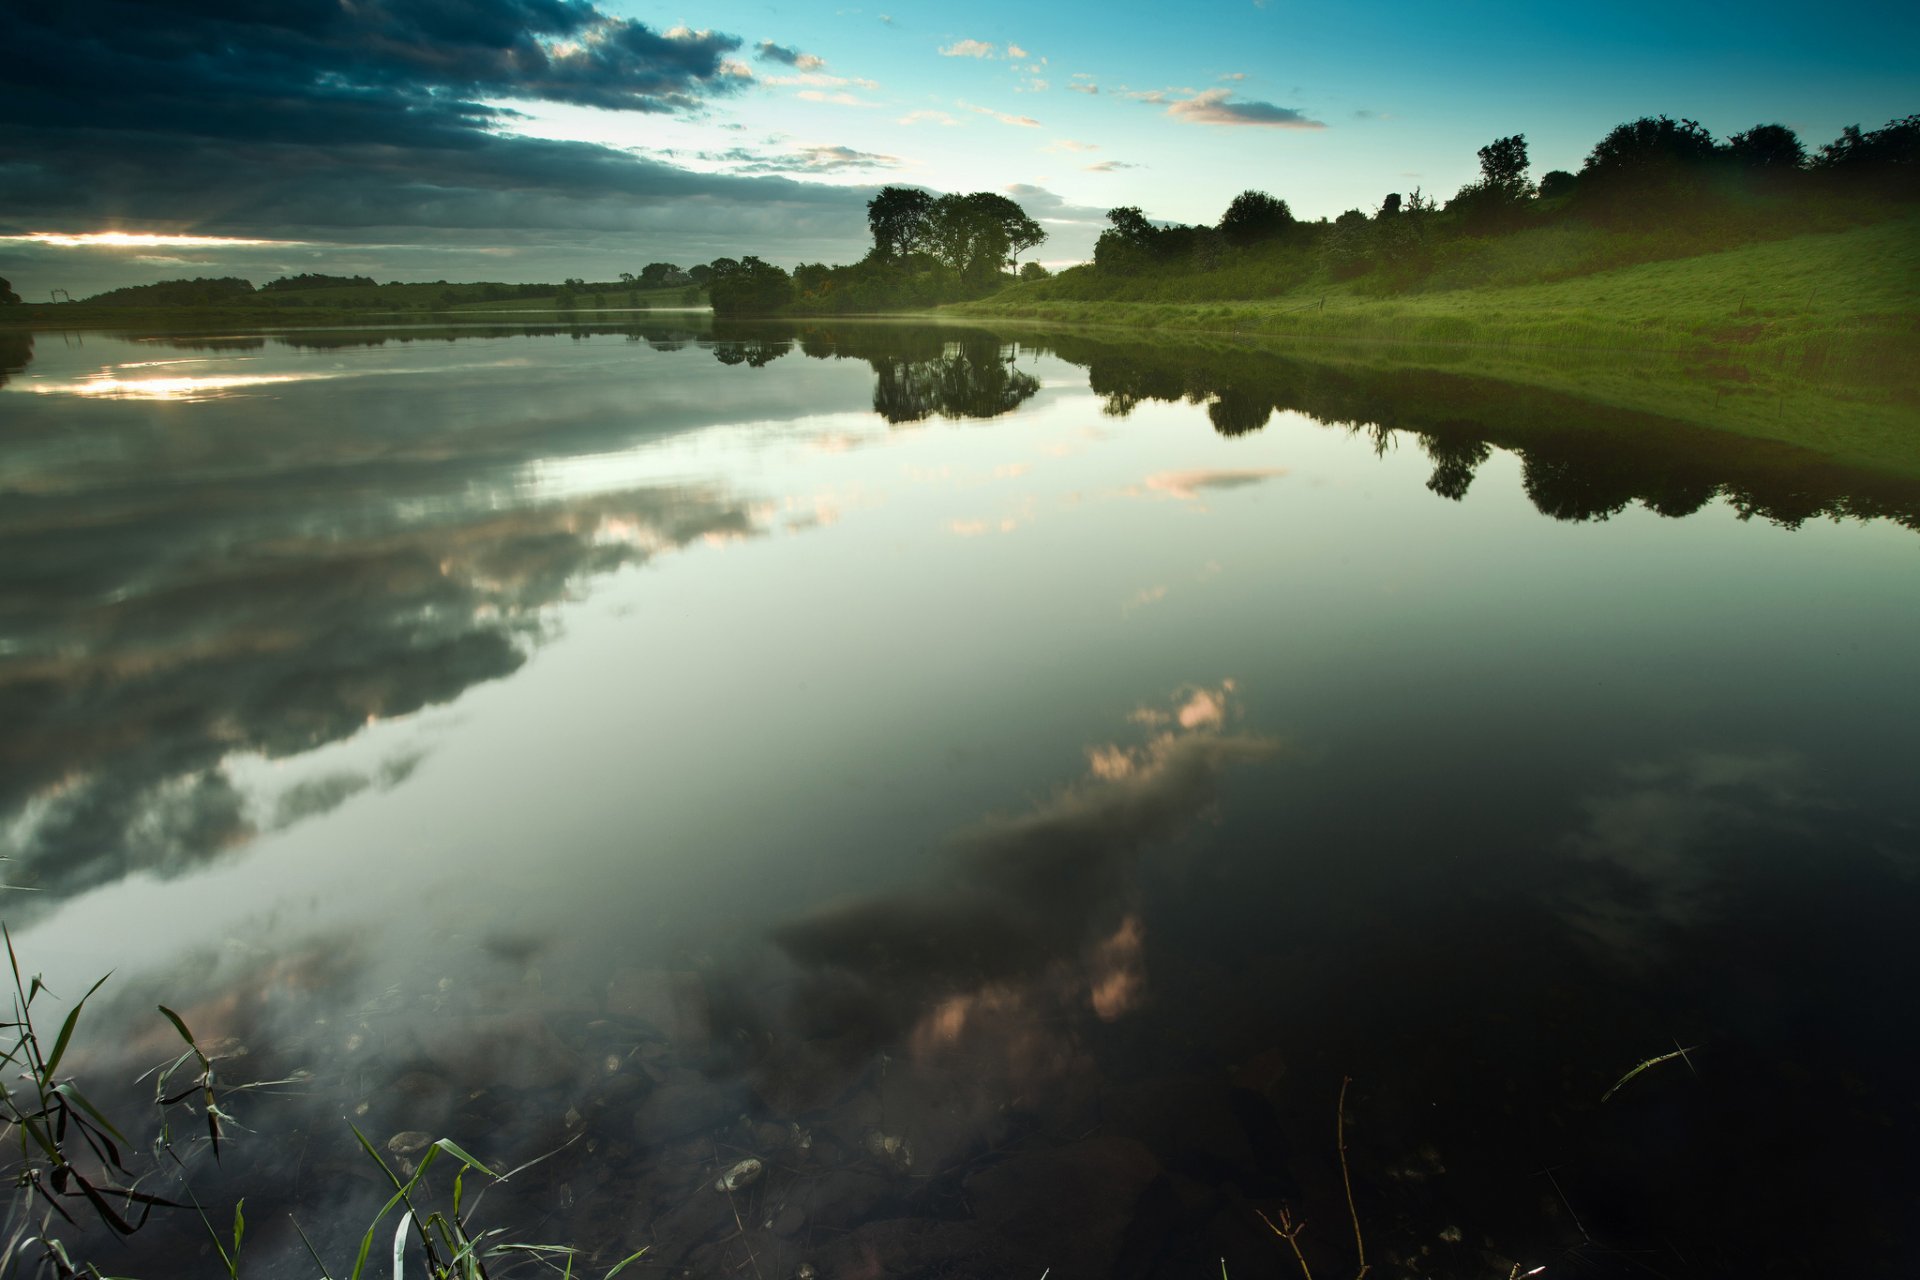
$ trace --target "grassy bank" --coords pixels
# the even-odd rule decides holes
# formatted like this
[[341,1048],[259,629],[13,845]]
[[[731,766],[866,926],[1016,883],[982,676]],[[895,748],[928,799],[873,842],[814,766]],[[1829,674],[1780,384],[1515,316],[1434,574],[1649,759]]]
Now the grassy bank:
[[1011,289],[989,300],[943,309],[942,313],[990,322],[1126,329],[1263,339],[1296,356],[1454,370],[1575,394],[1600,403],[1674,417],[1718,430],[1801,446],[1830,459],[1908,476],[1920,469],[1920,220],[1908,219],[1532,284],[1439,290],[1384,298],[1367,296],[1351,285],[1328,285],[1257,300],[1200,302],[1076,301],[1039,297],[1033,288]]
[[1854,354],[1869,359],[1890,355],[1912,361],[1920,331],[1920,219],[1905,219],[1836,232],[1806,235],[1685,258],[1651,262],[1543,282],[1440,289],[1384,297],[1365,293],[1363,282],[1309,283],[1266,297],[1193,301],[1063,299],[1045,283],[1010,288],[991,298],[946,309],[960,315],[1374,341],[1664,350],[1728,347],[1751,357],[1817,363]]

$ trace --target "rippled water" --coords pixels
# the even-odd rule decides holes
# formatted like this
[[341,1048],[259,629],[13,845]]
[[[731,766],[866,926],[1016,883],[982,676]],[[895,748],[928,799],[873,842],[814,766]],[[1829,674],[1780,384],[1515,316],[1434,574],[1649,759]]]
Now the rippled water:
[[[1913,732],[1920,706],[1920,490],[1666,422],[1462,376],[1103,338],[883,325],[720,330],[682,318],[620,331],[403,330],[202,339],[43,335],[0,345],[0,826],[15,946],[63,997],[114,971],[77,1037],[73,1068],[103,1094],[178,1049],[152,1004],[176,1007],[234,1081],[294,1078],[229,1103],[245,1132],[189,1159],[203,1201],[245,1194],[259,1275],[304,1274],[294,1215],[343,1271],[381,1193],[351,1134],[444,1136],[502,1167],[562,1148],[489,1196],[491,1224],[693,1275],[1147,1275],[1276,1274],[1296,1264],[1259,1215],[1308,1223],[1298,1243],[1325,1275],[1357,1265],[1335,1137],[1340,1092],[1354,1205],[1377,1274],[1873,1274],[1896,1265],[1920,1186],[1911,1169],[1920,851]],[[198,1231],[158,1222],[102,1262],[108,1271],[179,1275],[210,1260]],[[767,1172],[729,1196],[712,1180],[749,1156]]]

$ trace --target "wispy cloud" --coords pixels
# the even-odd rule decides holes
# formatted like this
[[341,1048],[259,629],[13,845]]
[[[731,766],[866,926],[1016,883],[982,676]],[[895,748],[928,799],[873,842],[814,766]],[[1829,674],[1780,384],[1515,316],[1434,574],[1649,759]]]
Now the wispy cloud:
[[898,119],[897,123],[909,126],[922,123],[931,123],[949,127],[958,126],[961,122],[946,112],[929,109],[917,109]]
[[966,57],[980,59],[990,59],[1000,56],[998,47],[991,43],[970,39],[964,39],[939,49],[940,55],[946,57]]
[[853,86],[868,90],[880,89],[878,82],[866,78],[837,76],[816,71],[810,71],[791,75],[767,76],[762,78],[760,82],[769,86],[789,86],[800,85],[819,88],[837,88]]
[[956,104],[966,110],[991,117],[1006,125],[1027,128],[1042,128],[1041,122],[1029,116],[1019,116],[1001,112],[995,109],[962,101]]
[[1047,145],[1043,150],[1050,152],[1087,152],[1100,149],[1099,144],[1071,139],[1061,138]]
[[843,145],[818,145],[799,148],[796,153],[806,169],[818,172],[831,172],[849,169],[892,169],[902,167],[903,161],[895,156],[860,151]]
[[799,91],[796,95],[800,99],[812,102],[861,108],[878,108],[881,104],[862,99],[844,91],[829,93],[821,90],[807,89]]
[[1083,166],[1084,171],[1096,173],[1107,173],[1146,167],[1138,164],[1114,160],[1106,160]]

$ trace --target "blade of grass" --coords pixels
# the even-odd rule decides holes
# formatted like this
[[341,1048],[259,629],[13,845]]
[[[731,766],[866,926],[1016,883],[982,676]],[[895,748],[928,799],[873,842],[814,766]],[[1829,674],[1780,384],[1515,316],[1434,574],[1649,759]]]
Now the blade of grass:
[[68,1048],[80,1015],[86,1003],[111,976],[110,972],[102,976],[74,1006],[64,1021],[55,1041],[53,1049],[46,1062],[44,1070],[49,1082]]

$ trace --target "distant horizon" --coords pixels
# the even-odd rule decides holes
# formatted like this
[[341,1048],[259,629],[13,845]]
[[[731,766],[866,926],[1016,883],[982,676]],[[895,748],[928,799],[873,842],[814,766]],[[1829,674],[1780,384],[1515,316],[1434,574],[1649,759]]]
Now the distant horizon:
[[[399,0],[363,16],[320,6],[238,23],[209,0],[130,7],[116,0],[77,0],[56,10],[0,0],[16,41],[0,128],[0,269],[27,301],[194,276],[266,280],[308,272],[413,282],[554,282],[753,253],[782,266],[856,260],[868,247],[863,205],[883,185],[1001,192],[1020,202],[1050,233],[1033,258],[1052,268],[1088,259],[1108,208],[1134,204],[1159,221],[1211,222],[1241,189],[1268,190],[1308,220],[1374,208],[1388,192],[1419,188],[1443,201],[1475,176],[1477,147],[1514,132],[1527,135],[1535,173],[1578,169],[1591,145],[1620,122],[1656,114],[1697,119],[1719,138],[1767,122],[1793,127],[1811,152],[1851,124],[1872,130],[1912,109],[1920,22],[1907,8],[1864,6],[1843,23],[1779,3],[1748,8],[1736,28],[1699,0],[1560,15],[1501,0],[1462,14],[1391,2],[1321,14],[1275,4],[1220,5],[1199,18],[1142,5],[974,8],[961,17],[924,4],[820,16],[710,2],[696,16],[648,2],[555,6],[524,0],[474,0],[456,13]],[[76,238],[109,231],[194,238],[103,247],[22,240],[37,232]]]

